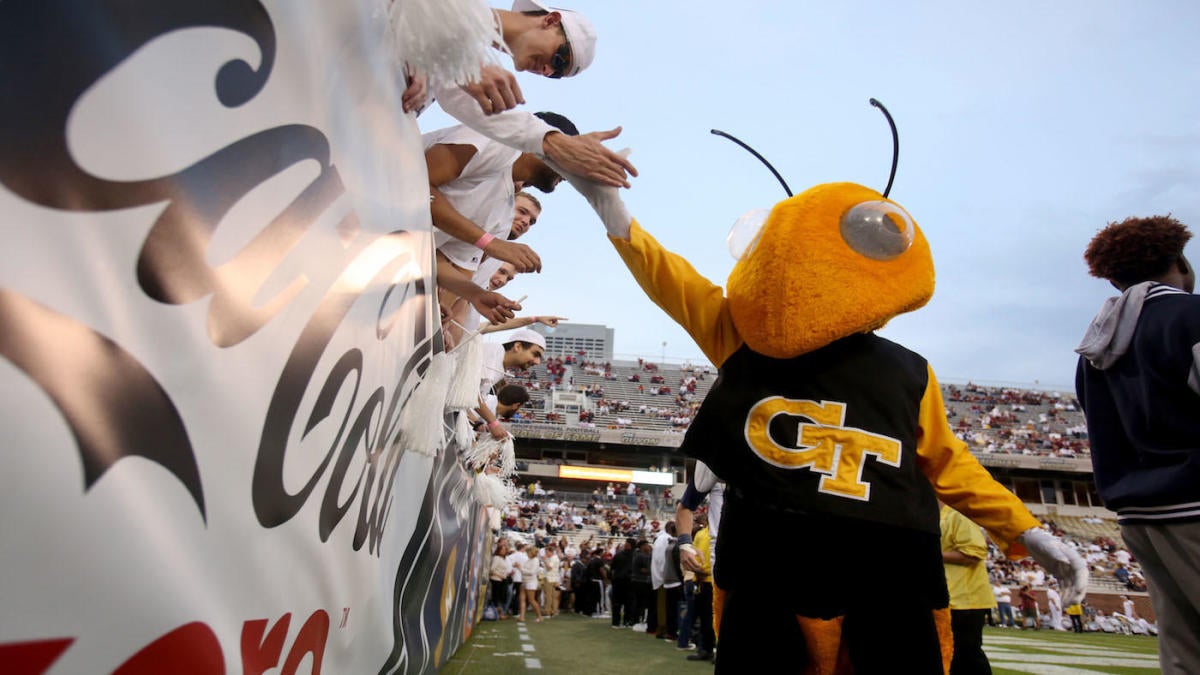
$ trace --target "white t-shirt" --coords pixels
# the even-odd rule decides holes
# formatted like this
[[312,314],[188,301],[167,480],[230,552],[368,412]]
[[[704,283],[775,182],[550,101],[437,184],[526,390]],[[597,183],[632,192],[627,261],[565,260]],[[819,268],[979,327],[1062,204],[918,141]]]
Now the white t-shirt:
[[480,394],[485,398],[493,394],[494,385],[505,377],[504,360],[504,345],[497,343],[485,342],[481,345],[482,355],[482,365],[480,378]]
[[[500,239],[506,239],[511,229],[515,203],[515,194],[511,168],[521,152],[492,140],[462,125],[425,133],[422,137],[425,150],[437,144],[469,145],[476,148],[476,153],[463,169],[459,177],[437,188],[455,209],[486,232]],[[470,243],[462,241],[440,230],[435,230],[435,246],[458,267],[472,271],[478,270],[484,252]]]
[[546,580],[556,585],[561,579],[561,563],[559,559],[556,555],[551,555],[544,558],[543,563]]
[[522,566],[528,559],[527,554],[523,551],[518,550],[508,555],[507,558],[512,565],[513,573],[511,580],[516,583],[521,583],[523,578],[522,575]]
[[540,559],[536,557],[532,558],[526,556],[524,561],[522,561],[520,565],[522,577],[522,585],[526,588],[536,589],[538,581],[537,576],[542,570],[542,565]]

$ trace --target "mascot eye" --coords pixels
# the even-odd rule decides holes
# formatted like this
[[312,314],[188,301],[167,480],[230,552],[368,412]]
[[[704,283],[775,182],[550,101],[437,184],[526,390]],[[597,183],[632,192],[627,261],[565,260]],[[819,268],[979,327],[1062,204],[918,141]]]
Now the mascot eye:
[[875,260],[886,261],[896,258],[909,249],[913,242],[915,229],[911,217],[900,207],[888,201],[870,201],[855,205],[842,216],[840,223],[840,232],[843,239],[854,251],[864,256]]
[[739,217],[732,227],[727,237],[727,247],[733,257],[737,260],[741,260],[753,250],[761,235],[762,228],[772,210],[763,208],[751,210]]

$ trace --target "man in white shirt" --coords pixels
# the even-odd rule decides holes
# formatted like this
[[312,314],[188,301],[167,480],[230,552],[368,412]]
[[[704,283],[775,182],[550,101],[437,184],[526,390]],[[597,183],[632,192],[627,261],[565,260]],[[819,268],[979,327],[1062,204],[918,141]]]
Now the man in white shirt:
[[[435,232],[439,302],[444,306],[453,308],[453,317],[458,326],[451,330],[451,339],[456,342],[468,320],[469,304],[455,304],[459,296],[445,287],[452,279],[472,281],[485,255],[511,263],[517,272],[541,271],[541,258],[528,246],[510,241],[516,206],[516,184],[532,186],[548,194],[562,179],[540,159],[493,141],[464,126],[460,125],[423,134],[431,197],[430,210]],[[572,136],[579,133],[570,120],[554,113],[537,113],[541,117]]]
[[509,607],[509,614],[516,616],[524,616],[526,603],[522,587],[523,578],[521,568],[522,564],[529,560],[528,556],[521,548],[525,545],[519,542],[514,544],[515,550],[506,557],[508,561],[512,566],[513,571],[511,579],[513,586],[514,597],[518,598],[518,608]]
[[480,390],[481,404],[476,411],[486,424],[489,431],[495,439],[503,439],[507,434],[497,417],[495,411],[481,402],[493,394],[509,369],[523,371],[540,363],[545,350],[545,338],[540,334],[527,328],[513,331],[507,334],[503,343],[486,342],[481,345],[482,353],[482,367],[480,375]]
[[[477,82],[462,86],[451,83],[430,83],[430,92],[445,112],[486,136],[521,151],[549,157],[566,169],[610,186],[627,188],[626,172],[636,176],[636,170],[628,160],[605,147],[601,142],[619,135],[620,128],[573,137],[561,133],[524,111],[510,110],[524,101],[514,76],[498,67],[485,65]],[[553,78],[572,77],[591,65],[595,53],[596,31],[591,22],[577,12],[549,7],[539,0],[515,0],[511,11],[493,10],[496,32],[492,45],[511,56],[516,69]]]
[[671,549],[675,540],[675,523],[668,520],[653,542],[651,566],[651,582],[658,601],[651,604],[649,610],[648,629],[655,627],[655,637],[672,640],[676,639],[678,616],[675,610],[682,595],[682,584],[680,570],[670,570],[672,563]]

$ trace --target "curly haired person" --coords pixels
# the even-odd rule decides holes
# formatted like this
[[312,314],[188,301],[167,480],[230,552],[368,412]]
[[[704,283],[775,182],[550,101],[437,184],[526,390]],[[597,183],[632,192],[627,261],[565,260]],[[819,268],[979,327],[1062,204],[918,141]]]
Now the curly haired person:
[[1093,238],[1084,256],[1092,275],[1109,281],[1122,295],[1106,300],[1076,351],[1081,355],[1076,376],[1076,392],[1087,418],[1095,481],[1104,506],[1116,512],[1124,540],[1142,566],[1160,628],[1159,645],[1160,665],[1164,673],[1200,673],[1200,564],[1200,298],[1194,295],[1195,274],[1183,251],[1191,234],[1183,224],[1169,216],[1129,219],[1109,225]]

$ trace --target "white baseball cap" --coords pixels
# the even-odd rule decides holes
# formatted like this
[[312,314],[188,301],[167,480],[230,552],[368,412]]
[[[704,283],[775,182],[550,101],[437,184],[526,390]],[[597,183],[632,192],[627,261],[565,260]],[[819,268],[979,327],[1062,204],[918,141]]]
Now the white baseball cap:
[[558,12],[561,17],[561,21],[571,52],[570,69],[562,76],[570,77],[580,73],[590,65],[594,58],[596,37],[595,27],[587,18],[575,11],[550,7],[539,0],[514,0],[512,10],[516,12],[537,11]]
[[533,344],[541,347],[543,351],[547,348],[544,336],[537,332],[527,328],[522,328],[512,332],[502,343],[506,345],[518,341]]

